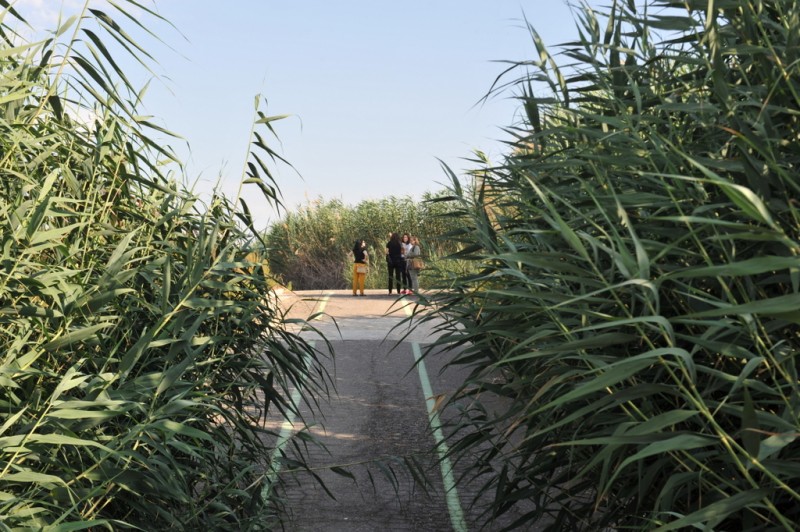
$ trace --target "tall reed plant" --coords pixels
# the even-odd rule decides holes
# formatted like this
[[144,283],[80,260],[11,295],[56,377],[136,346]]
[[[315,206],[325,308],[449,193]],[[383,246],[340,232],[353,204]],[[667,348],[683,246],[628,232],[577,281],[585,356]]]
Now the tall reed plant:
[[451,428],[450,449],[482,487],[478,496],[493,500],[484,517],[487,524],[513,507],[524,513],[513,527],[539,526],[552,530],[795,530],[800,520],[800,381],[798,377],[800,306],[800,190],[796,176],[800,158],[800,2],[755,0],[707,2],[659,0],[638,7],[632,2],[614,2],[607,14],[585,9],[577,13],[577,37],[552,56],[531,27],[537,57],[528,62],[511,65],[504,81],[518,93],[526,121],[508,129],[517,139],[503,166],[485,168],[475,194],[452,184],[452,211],[471,222],[450,237],[464,242],[458,258],[474,262],[478,274],[462,277],[436,296],[442,336],[433,347],[450,349],[455,363],[472,369],[469,377],[447,402],[462,413]]
[[[0,530],[21,530],[254,528],[276,510],[261,496],[270,478],[268,461],[276,435],[266,429],[265,418],[293,408],[285,398],[289,385],[317,393],[325,375],[315,371],[315,352],[304,340],[282,327],[283,318],[260,263],[246,259],[255,237],[247,210],[218,195],[205,206],[175,178],[161,172],[175,156],[152,138],[153,125],[135,112],[138,95],[110,51],[114,42],[144,62],[147,54],[121,22],[144,26],[150,16],[137,1],[109,3],[111,12],[85,8],[42,41],[26,42],[12,31],[22,18],[7,2],[0,16],[0,244]],[[246,182],[274,198],[277,191],[261,161],[267,148],[257,133]],[[271,119],[260,114],[256,122],[270,127]]]

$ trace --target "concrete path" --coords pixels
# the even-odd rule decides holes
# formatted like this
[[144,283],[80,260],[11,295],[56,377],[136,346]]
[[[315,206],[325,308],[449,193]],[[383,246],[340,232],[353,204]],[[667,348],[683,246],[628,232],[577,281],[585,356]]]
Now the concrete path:
[[[454,389],[464,378],[453,371],[439,374],[444,360],[428,359],[415,366],[422,348],[432,335],[431,328],[416,328],[410,335],[408,327],[399,325],[412,313],[414,297],[390,297],[383,291],[369,291],[365,297],[355,297],[347,290],[282,294],[282,305],[290,309],[290,317],[307,318],[317,312],[324,312],[313,323],[332,344],[334,355],[325,362],[336,386],[330,401],[312,406],[296,396],[306,420],[314,424],[311,430],[325,447],[309,447],[312,468],[325,485],[325,489],[308,473],[298,474],[285,493],[274,494],[284,499],[289,531],[461,531],[477,529],[475,522],[480,509],[470,505],[474,495],[469,486],[455,486],[457,474],[448,460],[442,460],[432,451],[443,436],[434,406],[437,395]],[[292,424],[283,422],[285,439],[280,443],[289,455],[297,438],[292,436]],[[409,473],[408,463],[413,463],[430,484],[426,487]],[[316,340],[316,348],[327,355],[324,342]],[[313,334],[303,333],[310,340],[319,339]]]

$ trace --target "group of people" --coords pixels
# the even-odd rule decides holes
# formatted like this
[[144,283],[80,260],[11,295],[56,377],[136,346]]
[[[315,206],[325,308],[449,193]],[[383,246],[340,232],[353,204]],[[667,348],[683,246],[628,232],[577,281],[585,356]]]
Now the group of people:
[[419,270],[411,266],[412,259],[422,256],[418,239],[406,233],[400,236],[396,233],[389,233],[389,240],[386,246],[386,257],[388,273],[388,292],[391,296],[394,287],[398,294],[411,294],[419,289],[418,280]]
[[[417,260],[422,256],[419,240],[415,236],[405,233],[401,236],[391,231],[386,247],[386,257],[388,280],[388,292],[391,296],[394,289],[398,295],[410,295],[419,290],[418,277],[421,261]],[[352,288],[354,296],[364,296],[364,287],[369,260],[366,240],[356,240],[352,252],[354,261],[353,270],[353,284]]]

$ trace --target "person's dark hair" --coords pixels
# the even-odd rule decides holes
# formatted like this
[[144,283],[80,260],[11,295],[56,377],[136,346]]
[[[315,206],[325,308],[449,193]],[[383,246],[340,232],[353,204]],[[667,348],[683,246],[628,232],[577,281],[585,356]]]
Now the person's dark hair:
[[356,239],[354,243],[353,252],[355,252],[360,249],[361,245],[362,239]]
[[390,239],[391,242],[400,242],[400,238],[398,234],[394,232],[393,232]]

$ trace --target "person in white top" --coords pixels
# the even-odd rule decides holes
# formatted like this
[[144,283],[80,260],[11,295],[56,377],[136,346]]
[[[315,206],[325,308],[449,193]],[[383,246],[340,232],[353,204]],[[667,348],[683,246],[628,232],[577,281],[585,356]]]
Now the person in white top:
[[408,233],[404,233],[401,238],[401,245],[403,249],[403,253],[404,259],[402,269],[403,290],[401,294],[412,294],[411,285],[411,279],[407,265],[407,261],[408,253],[412,246],[411,242],[411,238]]
[[414,266],[421,266],[413,260],[421,257],[421,249],[417,237],[411,235],[409,248],[407,251],[405,257],[406,257],[407,271],[410,277],[410,284],[412,293],[419,291],[418,275],[420,270]]

